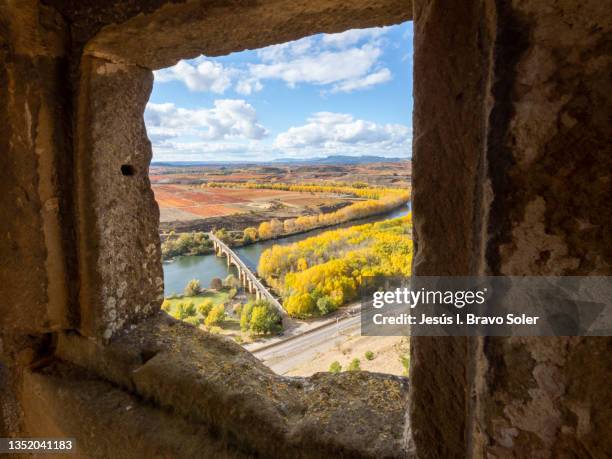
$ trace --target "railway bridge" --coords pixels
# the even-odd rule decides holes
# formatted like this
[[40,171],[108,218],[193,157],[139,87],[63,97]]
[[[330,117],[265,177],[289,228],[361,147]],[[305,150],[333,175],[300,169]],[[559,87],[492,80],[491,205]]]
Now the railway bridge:
[[287,318],[287,314],[278,300],[262,282],[258,278],[254,273],[247,265],[231,248],[211,232],[207,234],[213,245],[216,256],[225,256],[227,260],[227,264],[228,268],[232,265],[236,267],[238,272],[239,278],[242,285],[249,293],[255,294],[257,299],[265,299],[274,307],[278,310],[284,322]]

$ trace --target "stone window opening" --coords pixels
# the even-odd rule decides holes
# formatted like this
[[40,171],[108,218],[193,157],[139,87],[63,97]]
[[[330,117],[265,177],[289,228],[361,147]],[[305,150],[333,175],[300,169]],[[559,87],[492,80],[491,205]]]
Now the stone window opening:
[[[153,151],[153,158],[148,172],[160,211],[159,231],[162,244],[164,276],[164,311],[195,326],[236,341],[279,374],[305,376],[330,369],[329,354],[345,372],[354,365],[366,371],[407,376],[408,337],[360,337],[358,325],[339,332],[344,323],[327,324],[330,334],[327,339],[291,352],[290,360],[276,344],[276,340],[307,338],[308,333],[331,319],[354,319],[356,298],[348,302],[334,315],[295,317],[280,304],[285,300],[258,271],[259,246],[266,243],[287,244],[282,238],[296,236],[291,233],[282,235],[280,240],[255,237],[255,244],[243,248],[240,239],[242,230],[272,219],[291,220],[311,214],[311,206],[293,204],[297,192],[300,200],[314,195],[326,200],[320,212],[334,212],[338,200],[326,193],[265,190],[261,196],[257,190],[240,189],[244,174],[254,174],[247,180],[264,186],[267,182],[276,183],[329,185],[338,182],[369,181],[370,186],[409,190],[409,165],[387,177],[389,168],[399,168],[398,164],[371,165],[367,176],[350,174],[343,169],[343,176],[318,178],[320,173],[312,174],[312,166],[325,175],[329,166],[324,163],[294,165],[284,159],[311,159],[312,149],[322,156],[331,155],[323,145],[283,157],[277,150],[261,142],[262,137],[248,137],[251,131],[268,129],[270,123],[279,130],[262,138],[269,141],[291,132],[295,124],[304,125],[321,112],[346,112],[357,118],[350,125],[357,129],[360,122],[391,129],[406,124],[405,135],[409,138],[409,121],[404,120],[411,107],[410,53],[411,23],[405,22],[392,29],[353,29],[354,35],[366,37],[348,45],[327,45],[343,38],[336,35],[310,35],[297,40],[239,53],[230,60],[202,55],[193,60],[181,60],[175,65],[158,71],[144,115],[147,132]],[[379,71],[378,67],[393,68],[392,80],[400,81],[405,90],[393,86],[393,96],[376,104],[367,114],[354,114],[351,108],[332,108],[329,95],[315,102],[305,112],[282,107],[281,101],[271,100],[267,87],[276,83],[287,87],[286,97],[305,97],[281,77],[257,80],[253,94],[240,92],[240,85],[255,77],[246,75],[250,65],[272,65],[268,55],[280,48],[289,50],[281,61],[315,59],[332,52],[343,58],[349,52],[363,50],[367,45],[388,54],[399,48],[401,55],[378,60],[366,69],[368,75]],[[284,329],[279,332],[253,335],[237,327],[242,318],[236,307],[259,299],[269,299],[271,309],[280,310]],[[215,121],[224,103],[232,103],[249,112],[250,118],[223,128],[241,140],[248,138],[255,146],[244,146],[231,138],[215,137],[211,122],[201,121],[203,111]],[[224,279],[231,274],[238,296],[223,299],[227,320],[213,326],[208,325],[198,306],[226,294],[211,283]],[[328,231],[396,217],[409,211],[409,206],[405,202],[391,210],[319,227],[296,234],[306,239]],[[296,86],[312,86],[312,93],[332,91],[346,79],[356,78],[335,66],[332,72],[324,59],[321,73],[326,72],[335,84],[304,79]],[[265,104],[277,109],[276,104],[296,119],[295,123],[279,128],[265,111]],[[403,143],[400,154],[375,151],[379,143],[366,143],[358,148],[370,157],[385,154],[398,157],[409,152],[408,142]],[[370,104],[376,86],[339,95]],[[272,205],[277,202],[283,206],[280,216],[257,211],[264,205]],[[223,248],[212,240],[212,233],[219,230],[232,240]],[[242,153],[214,151],[217,142],[244,148]],[[192,244],[182,251],[174,242],[195,234]],[[394,117],[403,105],[401,120],[379,120],[378,113]],[[199,282],[200,293],[184,293],[192,280]],[[271,170],[259,171],[270,165],[280,174],[270,181]],[[217,182],[234,182],[225,196],[227,185],[211,188]],[[355,167],[332,163],[330,170]],[[227,212],[228,204],[233,213],[217,215],[219,206]],[[291,372],[279,358],[293,361]],[[310,348],[317,348],[329,356],[324,358]],[[255,158],[250,150],[266,149]],[[198,133],[208,140],[210,147],[203,145]],[[200,236],[208,238],[209,247],[201,243]],[[214,88],[218,81],[223,81],[224,89]],[[306,44],[312,52],[298,51]],[[197,307],[185,313],[190,302]],[[212,75],[203,74],[201,68],[208,68]],[[267,199],[268,192],[281,194]],[[321,199],[315,199],[312,208],[318,206]],[[316,371],[311,360],[318,361]],[[406,267],[412,262],[406,257]]]

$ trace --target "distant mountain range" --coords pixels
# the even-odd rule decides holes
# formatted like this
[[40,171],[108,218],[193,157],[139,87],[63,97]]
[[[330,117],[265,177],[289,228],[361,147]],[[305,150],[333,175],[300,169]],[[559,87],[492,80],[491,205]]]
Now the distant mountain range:
[[407,161],[407,158],[391,158],[376,156],[349,156],[335,155],[322,158],[297,158],[277,159],[270,161],[183,161],[160,161],[162,162],[153,161],[150,165],[155,166],[173,167],[204,166],[249,165],[257,165],[302,164],[306,165],[325,164],[360,164],[367,163]]

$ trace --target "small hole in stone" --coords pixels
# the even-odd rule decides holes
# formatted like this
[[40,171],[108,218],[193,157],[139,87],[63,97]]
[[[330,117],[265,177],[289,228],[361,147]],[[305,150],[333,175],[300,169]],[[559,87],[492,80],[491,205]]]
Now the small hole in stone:
[[135,170],[133,166],[128,164],[125,164],[121,166],[121,171],[122,175],[127,176],[133,176],[135,172]]

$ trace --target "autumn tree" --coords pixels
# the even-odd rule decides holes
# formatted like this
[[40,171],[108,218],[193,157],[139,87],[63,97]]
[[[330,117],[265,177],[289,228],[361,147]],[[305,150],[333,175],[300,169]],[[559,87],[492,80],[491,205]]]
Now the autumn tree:
[[269,239],[273,236],[271,224],[268,222],[263,222],[259,225],[258,232],[260,239]]
[[258,233],[256,228],[252,227],[249,227],[243,230],[243,242],[246,243],[250,243],[256,241],[258,237]]
[[224,321],[226,317],[225,307],[223,304],[219,304],[214,306],[206,318],[204,324],[209,327],[211,326],[220,325]]

